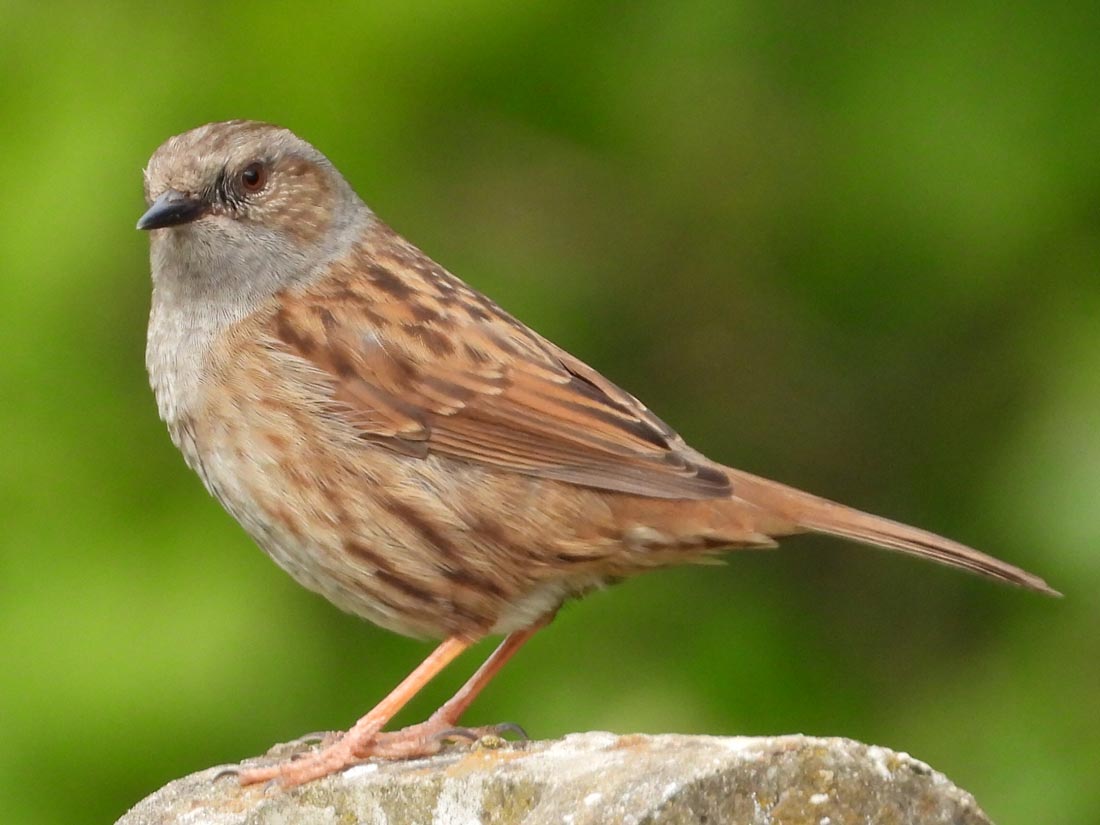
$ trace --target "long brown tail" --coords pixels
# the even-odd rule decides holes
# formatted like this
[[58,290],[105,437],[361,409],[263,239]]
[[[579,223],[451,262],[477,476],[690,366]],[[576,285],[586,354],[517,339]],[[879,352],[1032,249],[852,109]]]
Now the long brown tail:
[[[1038,576],[962,544],[927,531],[863,512],[732,468],[726,468],[733,484],[734,496],[757,507],[776,518],[779,529],[773,536],[787,533],[814,532],[843,537],[866,544],[898,551],[978,573],[989,577],[1053,596],[1061,595]],[[788,530],[781,525],[791,525]]]

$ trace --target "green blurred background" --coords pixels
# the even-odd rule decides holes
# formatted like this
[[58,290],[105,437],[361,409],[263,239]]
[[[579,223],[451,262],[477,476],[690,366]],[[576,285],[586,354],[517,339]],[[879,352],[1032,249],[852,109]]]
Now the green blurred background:
[[[1037,571],[1067,593],[1061,602],[827,539],[795,539],[780,553],[742,555],[723,568],[674,570],[644,577],[566,608],[485,693],[469,722],[518,721],[540,739],[578,730],[839,734],[912,752],[972,791],[997,823],[1100,822],[1100,266],[1100,7],[1093,3],[820,4],[789,2],[374,2],[303,10],[298,3],[0,3],[0,329],[3,335],[0,476],[0,797],[7,822],[107,822],[171,778],[319,729],[347,727],[431,649],[349,618],[294,584],[261,554],[186,469],[157,418],[142,364],[148,296],[147,238],[137,231],[143,163],[164,138],[206,121],[245,116],[287,124],[327,153],[383,217],[446,266],[635,393],[712,457],[959,538]],[[462,659],[399,720],[422,718],[474,668],[487,645]]]

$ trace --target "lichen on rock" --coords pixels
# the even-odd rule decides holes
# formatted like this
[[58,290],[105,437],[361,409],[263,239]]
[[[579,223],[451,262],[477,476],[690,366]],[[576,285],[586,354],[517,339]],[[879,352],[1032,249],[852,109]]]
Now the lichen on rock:
[[[596,732],[570,735],[561,740],[458,747],[428,759],[388,763],[370,762],[295,789],[241,787],[223,765],[176,780],[142,801],[118,821],[118,825],[259,825],[265,823],[312,825],[412,825],[416,823],[518,825],[588,825],[692,823],[758,825],[990,825],[972,796],[929,767],[905,754],[840,738],[814,738],[795,735],[763,738],[666,735],[624,735]],[[288,755],[277,750],[247,765],[265,764]]]

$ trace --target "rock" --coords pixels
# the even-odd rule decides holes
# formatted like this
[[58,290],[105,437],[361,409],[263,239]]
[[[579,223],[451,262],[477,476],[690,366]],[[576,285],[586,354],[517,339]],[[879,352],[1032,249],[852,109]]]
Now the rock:
[[[789,736],[763,738],[666,735],[618,735],[594,732],[570,735],[558,741],[504,743],[498,740],[453,749],[431,758],[405,762],[368,763],[289,791],[274,786],[241,789],[233,775],[217,776],[226,768],[212,768],[172,782],[144,800],[119,820],[117,825],[234,825],[238,823],[408,825],[415,823],[524,825],[585,825],[589,823],[695,823],[753,825],[948,825],[990,824],[972,797],[941,774],[905,754],[844,739]],[[277,750],[247,765],[265,764],[288,755]]]

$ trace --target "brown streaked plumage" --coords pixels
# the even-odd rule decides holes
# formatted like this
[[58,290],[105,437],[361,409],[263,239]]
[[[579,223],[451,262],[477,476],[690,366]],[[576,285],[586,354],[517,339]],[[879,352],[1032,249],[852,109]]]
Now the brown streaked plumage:
[[[431,751],[506,660],[571,596],[648,569],[710,559],[720,550],[773,547],[777,538],[803,532],[828,533],[949,564],[1038,591],[1054,593],[1040,578],[964,545],[717,464],[694,450],[635,398],[522,324],[383,225],[321,154],[285,129],[246,120],[206,125],[168,140],[152,157],[145,176],[148,210],[137,226],[151,231],[153,296],[146,361],[160,411],[184,457],[214,495],[273,559],[304,585],[347,610],[400,633],[446,639],[434,654],[343,737],[295,762],[240,774],[245,784],[276,777],[291,785],[324,775],[368,756],[403,757]],[[380,729],[420,687],[471,643],[489,634],[508,634],[503,644],[454,698],[423,724],[388,734]]]

